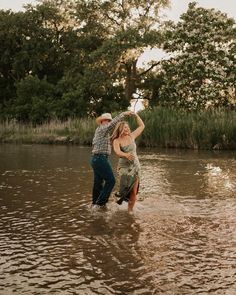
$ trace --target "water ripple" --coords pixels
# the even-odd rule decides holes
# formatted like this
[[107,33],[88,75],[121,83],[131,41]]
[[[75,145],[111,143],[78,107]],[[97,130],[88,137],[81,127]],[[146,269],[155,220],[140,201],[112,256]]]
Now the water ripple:
[[[235,294],[236,260],[236,204],[235,195],[236,179],[235,160],[231,158],[209,158],[209,154],[200,156],[195,153],[188,154],[160,152],[155,153],[142,151],[140,158],[142,173],[140,192],[134,215],[127,214],[127,203],[119,207],[111,197],[107,212],[92,212],[90,206],[91,196],[92,172],[85,160],[89,158],[89,149],[58,147],[52,150],[48,147],[36,147],[32,149],[22,147],[10,154],[9,161],[14,161],[0,170],[1,179],[0,190],[0,294],[7,295],[15,294],[38,295],[104,294],[167,295],[179,294],[183,295],[208,294]],[[14,167],[21,155],[26,155],[20,166]]]

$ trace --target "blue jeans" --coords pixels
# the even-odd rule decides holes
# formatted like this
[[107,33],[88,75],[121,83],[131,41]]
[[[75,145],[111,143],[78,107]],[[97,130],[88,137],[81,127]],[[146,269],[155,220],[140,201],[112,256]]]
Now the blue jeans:
[[93,169],[94,173],[94,181],[92,195],[92,203],[95,204],[102,206],[106,204],[107,203],[113,188],[115,184],[115,179],[110,162],[107,155],[103,154],[96,154],[91,156],[90,163]]

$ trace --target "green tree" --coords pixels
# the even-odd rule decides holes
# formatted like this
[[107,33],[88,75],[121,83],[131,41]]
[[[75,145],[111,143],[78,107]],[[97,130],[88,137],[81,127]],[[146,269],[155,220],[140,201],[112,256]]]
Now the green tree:
[[[155,46],[160,43],[160,35],[158,31],[159,20],[158,16],[160,8],[167,6],[170,0],[150,1],[139,0],[119,1],[83,0],[66,1],[56,0],[41,0],[39,6],[27,5],[25,12],[16,13],[9,11],[0,11],[0,22],[1,26],[0,35],[0,51],[1,55],[0,64],[0,86],[1,90],[0,105],[0,111],[6,115],[14,116],[21,120],[31,120],[40,121],[38,117],[32,115],[32,106],[36,104],[37,99],[51,109],[45,112],[47,118],[57,116],[63,119],[72,116],[84,116],[90,114],[96,114],[108,110],[119,110],[128,106],[135,92],[142,87],[141,79],[155,64],[145,71],[137,68],[137,60],[146,47]],[[53,102],[48,104],[48,97],[44,90],[49,85],[54,88],[49,95]],[[42,99],[36,89],[35,83],[39,83],[44,94]],[[34,93],[34,101],[27,95],[26,91]],[[26,110],[30,111],[28,116]],[[39,111],[39,107],[35,108]]]
[[[72,61],[65,74],[60,84],[63,90],[62,97],[67,101],[70,96],[70,101],[77,99],[83,106],[80,110],[80,116],[90,114],[97,114],[104,111],[119,110],[128,106],[133,95],[141,84],[141,78],[144,73],[137,69],[137,64],[138,58],[146,46],[155,45],[159,42],[156,37],[158,34],[156,27],[158,21],[157,17],[159,9],[168,4],[169,1],[149,1],[148,5],[145,1],[97,1],[99,0],[87,1],[82,0],[76,1],[70,1],[70,5],[67,9],[64,2],[60,0],[54,0],[48,1],[43,0],[42,2],[58,6],[62,11],[66,11],[67,17],[74,26],[74,31],[78,37],[75,41],[74,51],[71,55]],[[73,14],[74,7],[76,12]]]
[[1,10],[0,13],[0,75],[0,103],[2,110],[9,104],[9,99],[15,96],[15,90],[14,85],[15,81],[19,78],[19,74],[16,71],[16,65],[15,56],[19,56],[21,48],[22,40],[21,35],[19,31],[22,26],[23,21],[23,13],[16,14],[10,11],[5,11]]
[[60,0],[42,0],[41,2],[46,5],[56,6],[63,15],[65,19],[69,20],[70,28],[67,40],[64,40],[67,44],[68,51],[67,52],[70,61],[64,69],[64,75],[58,83],[57,88],[60,98],[57,102],[57,109],[56,113],[58,117],[63,118],[70,116],[84,116],[89,114],[93,115],[105,111],[118,110],[128,106],[128,102],[125,101],[120,85],[114,85],[114,79],[110,78],[110,73],[106,71],[99,71],[94,65],[94,54],[102,46],[103,42],[107,40],[108,36],[103,27],[103,22],[99,23],[96,19],[92,19],[85,27],[83,24],[84,20],[83,15],[87,12],[82,10],[80,11],[81,19],[75,14],[77,1],[64,2]]
[[206,9],[199,7],[198,8],[195,2],[189,4],[188,11],[181,16],[179,23],[169,25],[164,35],[164,50],[172,54],[172,58],[163,62],[158,74],[163,76],[162,84],[159,90],[159,101],[166,104],[178,105],[193,109],[204,108],[210,106],[214,107],[235,105],[235,50],[236,32],[235,21],[222,12],[211,9]]
[[44,79],[40,80],[38,77],[29,75],[24,79],[17,83],[16,84],[17,92],[17,96],[16,100],[14,104],[14,108],[15,118],[21,121],[26,122],[30,121],[34,123],[41,123],[46,120],[50,119],[53,115],[53,104],[55,103],[53,99],[54,95],[54,85],[51,84]]
[[93,73],[98,73],[103,80],[97,82],[104,84],[105,81],[109,81],[109,88],[111,84],[122,86],[127,105],[133,97],[133,95],[141,85],[142,76],[155,66],[150,64],[150,68],[142,72],[142,70],[137,68],[138,59],[147,47],[158,46],[160,43],[158,29],[159,17],[158,17],[160,9],[167,6],[170,2],[167,0],[155,1],[133,0],[127,1],[121,0],[115,1],[111,0],[107,1],[93,0],[89,1],[77,0],[77,15],[81,23],[80,33],[84,36],[99,36],[102,43],[90,56],[92,62],[90,72]]
[[46,78],[48,82],[55,84],[62,78],[66,64],[68,63],[68,50],[69,40],[68,36],[69,32],[61,25],[63,22],[63,16],[59,14],[59,10],[55,7],[45,4],[34,7],[29,5],[25,12],[0,11],[0,76],[0,98],[1,112],[11,117],[15,112],[11,113],[17,96],[17,86],[20,81],[25,79],[29,75],[36,76],[41,80]]

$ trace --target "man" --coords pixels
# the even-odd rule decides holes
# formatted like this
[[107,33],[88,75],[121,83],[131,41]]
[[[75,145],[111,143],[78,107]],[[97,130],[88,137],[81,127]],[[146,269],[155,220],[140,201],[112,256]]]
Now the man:
[[94,172],[94,181],[92,195],[92,204],[101,208],[105,208],[107,203],[113,188],[115,184],[115,179],[110,162],[108,158],[111,153],[110,133],[112,132],[116,124],[120,121],[126,116],[129,116],[134,113],[130,111],[127,111],[120,114],[113,119],[110,113],[105,113],[96,119],[98,126],[95,132],[92,144],[93,144],[92,154],[90,162]]

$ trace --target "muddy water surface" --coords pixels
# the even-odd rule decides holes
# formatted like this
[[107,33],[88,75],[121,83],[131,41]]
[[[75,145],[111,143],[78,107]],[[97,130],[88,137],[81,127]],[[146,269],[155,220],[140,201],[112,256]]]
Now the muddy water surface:
[[[115,198],[111,196],[107,212],[96,212],[91,210],[90,206],[92,179],[92,171],[89,166],[90,148],[58,146],[24,145],[0,145],[0,295],[20,294],[54,294],[58,295],[81,294],[200,294],[236,294],[236,163],[235,152],[202,152],[178,150],[138,149],[142,171],[142,177],[139,198],[133,215],[127,214],[127,205],[118,206],[115,202]],[[115,170],[117,160],[113,155],[112,162]]]

